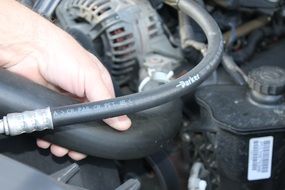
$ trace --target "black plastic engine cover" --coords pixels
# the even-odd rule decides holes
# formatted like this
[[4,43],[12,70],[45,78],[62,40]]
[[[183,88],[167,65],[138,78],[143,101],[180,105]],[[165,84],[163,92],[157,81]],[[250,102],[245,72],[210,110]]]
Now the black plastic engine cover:
[[[232,85],[214,85],[204,87],[196,92],[196,98],[201,107],[201,114],[203,117],[203,123],[209,127],[215,128],[216,132],[216,159],[221,180],[220,190],[256,190],[275,190],[284,189],[284,184],[283,179],[285,175],[285,114],[285,106],[283,102],[279,105],[270,106],[260,105],[252,102],[249,97],[247,87]],[[258,174],[262,175],[267,174],[267,177],[258,177]],[[258,172],[257,175],[250,174]]]
[[50,189],[57,190],[62,190],[67,189],[62,187],[61,187],[57,181],[46,175],[34,169],[29,167],[9,158],[4,156],[1,153],[0,158],[0,164],[1,168],[0,173],[1,177],[0,179],[1,185],[1,189],[12,190],[28,190],[33,189],[52,190]]
[[196,98],[199,104],[207,109],[212,118],[219,126],[221,128],[228,131],[239,134],[250,134],[266,132],[279,131],[285,131],[285,103],[279,105],[271,106],[265,106],[256,104],[251,101],[249,97],[248,89],[244,87],[240,86],[232,85],[216,85],[214,86],[208,86],[203,88],[196,93]]

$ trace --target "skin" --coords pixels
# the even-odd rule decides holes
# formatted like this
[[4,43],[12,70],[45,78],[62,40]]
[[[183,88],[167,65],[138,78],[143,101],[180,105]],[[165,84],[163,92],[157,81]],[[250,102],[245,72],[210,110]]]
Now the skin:
[[[109,73],[98,59],[83,48],[69,35],[65,32],[48,21],[17,2],[13,0],[0,1],[0,67],[16,73],[36,82],[51,89],[61,92],[69,93],[85,101],[96,101],[105,99],[114,98],[114,91],[111,79]],[[43,140],[38,139],[37,144],[40,148],[49,149],[56,156],[61,157],[68,154],[72,159],[77,160],[84,159],[86,155],[55,145]],[[104,120],[108,125],[118,130],[127,130],[131,125],[130,119],[126,116],[111,118]]]

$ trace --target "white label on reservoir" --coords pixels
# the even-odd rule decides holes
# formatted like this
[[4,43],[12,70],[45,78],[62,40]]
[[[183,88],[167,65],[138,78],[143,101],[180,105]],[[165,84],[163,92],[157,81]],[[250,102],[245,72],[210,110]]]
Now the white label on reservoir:
[[249,148],[248,169],[248,181],[267,179],[271,177],[272,158],[273,150],[273,138],[272,136],[268,136],[266,137],[254,138],[250,139],[249,144]]

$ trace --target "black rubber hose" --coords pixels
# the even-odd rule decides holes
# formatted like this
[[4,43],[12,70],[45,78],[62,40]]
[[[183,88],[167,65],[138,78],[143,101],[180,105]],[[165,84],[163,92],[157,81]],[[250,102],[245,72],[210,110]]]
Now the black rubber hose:
[[264,38],[273,34],[273,29],[267,27],[265,28],[256,30],[249,36],[248,40],[248,44],[246,47],[239,51],[232,54],[232,56],[237,63],[243,63],[249,59],[254,54],[256,49],[258,45]]
[[253,32],[249,35],[248,40],[247,46],[239,51],[235,52],[232,53],[232,56],[237,63],[241,64],[250,59],[254,54],[255,53],[258,46],[266,37],[271,37],[269,36],[275,37],[279,37],[285,34],[285,28],[282,24],[280,25],[269,27],[265,27],[261,29],[259,29]]
[[180,78],[153,90],[125,96],[114,99],[97,102],[73,105],[54,108],[51,109],[52,113],[53,121],[55,127],[58,126],[92,121],[93,120],[111,117],[126,114],[133,113],[163,104],[173,100],[186,94],[193,90],[207,78],[216,68],[220,62],[223,50],[223,44],[222,35],[217,24],[205,9],[201,8],[198,4],[193,1],[183,0],[179,0],[177,6],[180,10],[189,16],[200,25],[206,36],[208,41],[208,50],[201,62],[196,67]]
[[[122,132],[117,131],[111,128],[102,122],[96,122],[85,124],[80,124],[65,126],[57,128],[53,131],[46,131],[36,134],[51,142],[65,147],[74,150],[90,155],[104,158],[121,160],[141,158],[163,149],[178,132],[181,126],[182,118],[182,110],[180,101],[175,101],[167,104],[138,113],[130,116],[132,120],[132,127],[128,131]],[[36,109],[47,106],[58,106],[75,103],[77,102],[69,97],[67,97],[59,94],[12,73],[5,70],[0,70],[0,114],[4,115],[10,112],[19,112],[25,110],[29,110]]]
[[[206,34],[208,41],[208,51],[202,61],[192,70],[184,76],[168,84],[154,90],[138,94],[121,97],[116,99],[86,104],[82,104],[56,108],[52,110],[53,117],[55,126],[84,122],[128,113],[132,113],[147,109],[170,101],[191,91],[209,76],[209,75],[219,64],[223,49],[222,35],[216,23],[206,11],[198,5],[192,1],[180,0],[178,6],[181,10],[193,18],[201,27]],[[133,128],[125,132],[121,133],[107,127],[94,127],[91,125],[77,125],[62,127],[46,138],[52,142],[80,152],[105,158],[118,159],[128,159],[141,157],[156,151],[168,141],[178,131],[177,122],[180,115],[179,111],[174,111],[173,106],[177,104],[172,102],[158,108],[154,108],[145,112],[139,113],[134,116],[130,116],[133,120]],[[1,93],[1,98],[18,102],[14,104],[8,104],[3,101],[0,108],[8,112],[14,112],[46,106],[57,106],[65,102],[63,97],[56,103],[50,100],[56,100],[53,92],[45,93],[40,93],[36,91],[30,86],[18,85],[17,88],[21,91],[10,93]],[[31,94],[30,98],[26,99],[21,99],[25,90]],[[10,78],[6,84],[7,89],[11,89],[12,79]],[[41,105],[36,103],[39,100],[43,101],[42,97],[49,98],[49,101],[41,102]],[[102,123],[95,123],[100,126],[105,125]],[[24,80],[18,80],[21,85]],[[15,110],[15,108],[21,108],[21,110]],[[70,105],[75,102],[69,101]]]

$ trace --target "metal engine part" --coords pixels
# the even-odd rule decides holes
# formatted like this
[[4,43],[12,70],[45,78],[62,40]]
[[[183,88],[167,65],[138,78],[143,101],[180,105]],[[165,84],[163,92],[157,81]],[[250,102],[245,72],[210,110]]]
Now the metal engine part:
[[[88,38],[89,45],[97,46],[93,50],[100,58],[109,60],[110,64],[109,68],[116,81],[121,85],[126,83],[138,75],[138,64],[141,64],[147,54],[154,52],[178,59],[180,54],[178,49],[173,48],[164,32],[159,16],[148,1],[144,0],[64,0],[59,6],[56,12],[59,24],[62,28],[76,37],[79,33]],[[103,44],[99,47],[98,43]]]
[[208,183],[200,178],[202,172],[206,173],[206,171],[203,164],[198,162],[197,162],[195,163],[194,163],[191,169],[190,176],[188,180],[188,190],[206,190],[207,184]]
[[174,74],[173,70],[177,67],[178,63],[177,60],[172,59],[168,57],[162,56],[158,54],[151,54],[147,56],[146,56],[145,60],[142,64],[139,74],[140,84],[138,88],[139,92],[150,89],[154,88],[162,84],[168,83],[171,79]]
[[[176,108],[166,112],[166,108],[154,110],[150,117],[145,117],[140,122],[144,124],[150,120],[160,124],[166,119],[170,120],[161,129],[165,129],[171,125],[173,129],[183,124],[177,136],[161,146],[159,152],[141,159],[118,158],[104,159],[90,156],[86,159],[79,162],[80,172],[77,165],[72,165],[67,157],[61,158],[47,157],[49,150],[30,150],[35,143],[26,136],[7,138],[0,138],[1,146],[4,154],[51,175],[59,183],[70,190],[76,188],[103,190],[108,189],[124,190],[128,189],[187,190],[285,190],[285,162],[285,95],[285,71],[284,60],[285,11],[284,0],[195,0],[216,19],[223,34],[225,45],[225,51],[222,61],[223,67],[219,67],[193,94],[186,95]],[[119,90],[126,94],[137,90],[142,92],[156,88],[162,84],[169,83],[173,78],[178,77],[194,67],[207,50],[207,41],[199,26],[190,18],[174,6],[178,0],[65,0],[47,1],[37,0],[40,4],[47,5],[61,1],[55,12],[49,10],[56,7],[44,6],[36,12],[53,21],[70,34],[86,49],[101,59],[116,81],[121,85]],[[13,135],[18,134],[23,130],[30,131],[47,127],[47,122],[41,127],[37,126],[44,116],[50,116],[47,111],[40,114],[26,112],[22,114],[8,115],[0,125],[0,131]],[[76,134],[62,130],[57,135],[49,134],[48,140],[57,138],[66,145],[76,142],[79,146],[103,152],[100,144],[95,148],[94,143],[84,144],[82,139],[87,139],[88,131],[66,139],[61,134]],[[117,135],[110,147],[114,147],[113,155],[122,155],[119,140]],[[2,95],[19,100],[29,91],[40,96],[34,89],[28,88],[15,96],[7,96],[3,90]],[[5,113],[16,105],[15,100],[3,101],[1,108]],[[132,149],[127,147],[126,151],[134,150],[137,157],[151,145]],[[122,135],[133,131],[119,133],[125,143],[134,146],[134,140]],[[188,81],[178,84],[183,87],[196,80],[196,76],[192,76]],[[31,8],[35,0],[20,0]],[[159,132],[159,137],[166,134],[154,125],[149,126]],[[12,127],[16,117],[21,119],[16,128]],[[13,86],[11,80],[6,80],[5,87]],[[181,116],[177,110],[183,112],[183,118],[173,117],[177,114]],[[152,145],[158,147],[160,141],[154,140]],[[48,11],[48,16],[42,15],[41,10]],[[15,89],[21,89],[18,81]],[[103,138],[101,142],[110,142]],[[143,135],[144,140],[150,135]],[[24,103],[14,107],[25,106]],[[38,102],[32,99],[32,104]],[[93,131],[93,125],[88,128]]]

